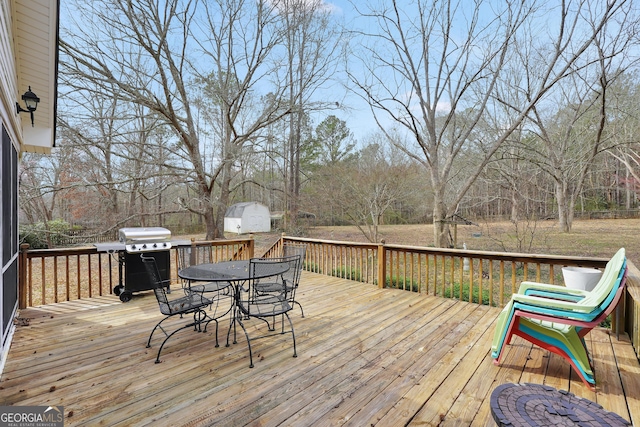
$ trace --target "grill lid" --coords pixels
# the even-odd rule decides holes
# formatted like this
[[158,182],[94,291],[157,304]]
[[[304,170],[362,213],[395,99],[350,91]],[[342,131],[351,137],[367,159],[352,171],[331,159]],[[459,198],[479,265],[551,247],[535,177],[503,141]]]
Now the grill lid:
[[163,242],[168,242],[171,238],[171,233],[168,229],[160,227],[131,227],[129,228],[121,228],[119,231],[119,241],[124,244]]
[[140,252],[160,250],[165,250],[171,247],[170,238],[171,240],[171,233],[168,229],[160,227],[133,227],[129,228],[123,228],[119,230],[119,239],[120,243],[125,245],[125,250],[130,253],[135,252]]

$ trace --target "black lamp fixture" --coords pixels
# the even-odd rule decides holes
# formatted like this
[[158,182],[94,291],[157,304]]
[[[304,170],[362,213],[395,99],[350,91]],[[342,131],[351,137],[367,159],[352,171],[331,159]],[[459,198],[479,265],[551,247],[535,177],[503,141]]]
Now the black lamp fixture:
[[33,113],[36,111],[38,103],[40,102],[40,99],[31,91],[31,87],[29,85],[29,90],[22,95],[22,99],[25,103],[27,109],[23,109],[17,101],[16,103],[17,115],[21,112],[29,112],[31,119],[32,127],[34,127],[34,117]]

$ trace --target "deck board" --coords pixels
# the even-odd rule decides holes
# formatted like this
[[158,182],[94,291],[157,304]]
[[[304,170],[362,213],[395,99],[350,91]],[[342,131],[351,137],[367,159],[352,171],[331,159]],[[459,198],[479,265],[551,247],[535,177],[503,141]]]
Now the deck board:
[[[139,425],[304,426],[493,425],[488,400],[494,388],[505,382],[544,383],[592,400],[636,423],[640,420],[640,366],[626,336],[616,339],[603,330],[595,330],[587,336],[596,368],[598,387],[595,394],[578,381],[564,360],[517,338],[507,348],[500,367],[493,365],[489,347],[499,309],[389,289],[381,290],[371,285],[305,272],[298,297],[304,308],[304,319],[296,307],[293,314],[299,357],[293,358],[290,334],[253,341],[255,367],[250,370],[246,340],[239,328],[238,343],[225,348],[228,318],[220,322],[220,348],[215,348],[214,323],[205,334],[184,330],[172,337],[164,348],[160,364],[153,363],[161,338],[155,336],[150,349],[144,348],[151,328],[161,318],[153,294],[144,291],[125,304],[112,295],[21,310],[20,317],[29,323],[17,328],[0,383],[0,405],[64,405],[67,417],[64,425]],[[255,333],[257,326],[250,325],[249,334]]]

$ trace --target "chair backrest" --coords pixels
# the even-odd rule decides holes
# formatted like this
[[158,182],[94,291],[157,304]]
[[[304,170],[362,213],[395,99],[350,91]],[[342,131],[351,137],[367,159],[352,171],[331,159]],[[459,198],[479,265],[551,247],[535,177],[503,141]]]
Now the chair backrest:
[[620,248],[607,264],[598,283],[588,295],[577,303],[577,305],[591,307],[596,307],[601,306],[610,295],[615,294],[614,286],[615,287],[620,284],[621,277],[621,273],[626,267],[626,253],[624,248]]
[[304,244],[290,243],[284,243],[283,248],[283,257],[287,257],[299,255],[301,259],[301,263],[304,263],[306,254],[306,246],[308,246]]
[[299,284],[302,267],[303,259],[301,255],[297,255],[283,257],[283,260],[289,264],[289,270],[283,274],[283,278],[288,288],[291,293],[290,297],[295,299],[295,291]]
[[286,300],[293,302],[295,299],[295,287],[298,282],[300,271],[299,264],[301,263],[300,258],[297,254],[296,256],[276,258],[255,258],[250,260],[250,274],[253,284],[257,284],[263,281],[267,281],[271,284],[279,284],[283,287],[279,292],[283,295]]
[[610,315],[617,306],[621,298],[625,288],[626,284],[627,270],[625,262],[625,266],[621,272],[619,277],[613,290],[602,305],[602,311],[599,316],[596,317],[593,322],[595,326],[596,325],[605,320],[608,315]]
[[162,280],[154,257],[148,256],[141,254],[141,258],[151,284],[152,284],[154,293],[160,307],[160,311],[165,314],[171,314],[172,310],[167,295],[166,288],[168,285],[169,280]]
[[177,246],[177,261],[179,269],[183,269],[188,267],[192,265],[192,250],[191,246]]
[[306,254],[306,245],[302,244],[285,243],[283,251],[284,258],[299,256],[299,261],[297,265],[295,276],[290,276],[292,284],[297,287],[299,283],[300,276],[304,265]]

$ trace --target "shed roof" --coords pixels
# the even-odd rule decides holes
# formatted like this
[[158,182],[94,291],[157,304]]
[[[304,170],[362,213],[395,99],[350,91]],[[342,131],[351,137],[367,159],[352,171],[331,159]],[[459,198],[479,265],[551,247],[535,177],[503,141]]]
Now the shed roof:
[[258,205],[262,206],[266,208],[267,207],[257,202],[240,202],[242,203],[237,203],[228,207],[225,213],[225,217],[230,218],[241,218],[244,211],[246,207],[254,205]]

